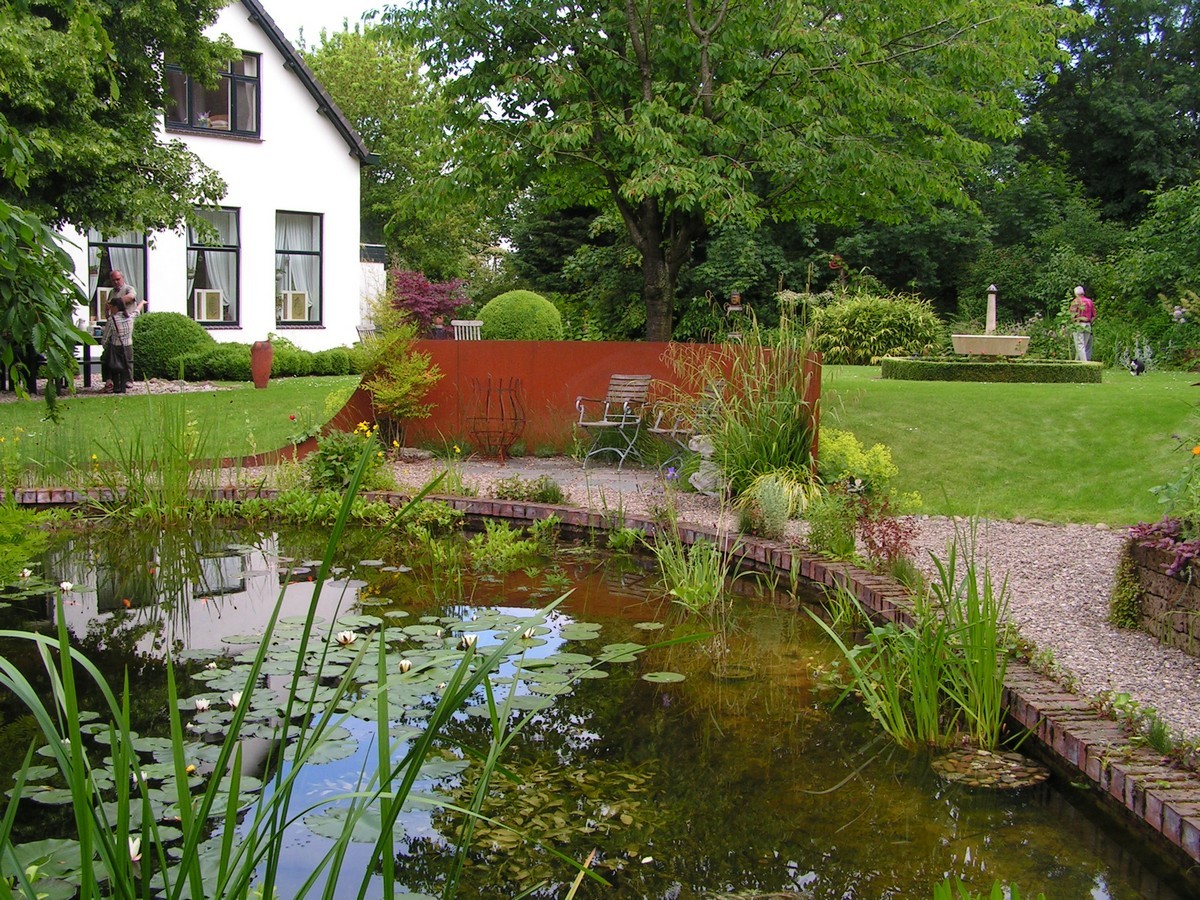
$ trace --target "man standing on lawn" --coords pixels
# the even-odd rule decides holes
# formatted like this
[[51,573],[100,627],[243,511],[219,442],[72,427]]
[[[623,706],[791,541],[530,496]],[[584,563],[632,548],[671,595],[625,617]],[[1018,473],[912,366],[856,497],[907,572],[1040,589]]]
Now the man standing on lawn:
[[1076,329],[1074,336],[1077,357],[1078,361],[1086,362],[1091,360],[1092,352],[1092,325],[1096,316],[1094,302],[1087,297],[1082,286],[1077,286],[1074,290],[1074,298],[1070,306],[1070,313]]
[[138,298],[135,289],[125,279],[122,271],[114,269],[110,274],[112,289],[111,298],[115,299],[128,316],[128,328],[121,331],[124,342],[129,366],[127,373],[126,384],[131,383],[133,379],[133,348],[132,343],[133,321],[144,309],[145,301]]

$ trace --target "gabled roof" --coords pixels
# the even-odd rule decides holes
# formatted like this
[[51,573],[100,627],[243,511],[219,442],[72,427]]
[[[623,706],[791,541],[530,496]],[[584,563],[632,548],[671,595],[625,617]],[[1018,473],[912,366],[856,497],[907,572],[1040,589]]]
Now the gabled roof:
[[352,155],[357,156],[364,165],[378,163],[378,157],[370,152],[357,132],[295,48],[258,0],[241,0],[251,21],[259,25],[284,58],[284,65],[296,75],[316,101],[318,111],[329,119],[349,146]]

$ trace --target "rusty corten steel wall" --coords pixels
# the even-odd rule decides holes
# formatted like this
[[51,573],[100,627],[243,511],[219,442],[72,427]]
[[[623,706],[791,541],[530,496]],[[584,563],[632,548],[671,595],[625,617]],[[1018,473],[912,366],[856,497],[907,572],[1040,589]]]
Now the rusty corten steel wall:
[[[680,385],[681,377],[674,372],[667,358],[668,343],[632,342],[420,340],[415,349],[428,355],[443,375],[427,397],[433,408],[429,418],[409,422],[405,432],[406,443],[413,446],[470,440],[468,419],[474,403],[473,380],[485,383],[490,376],[493,383],[519,377],[524,396],[526,428],[520,441],[529,453],[549,448],[561,452],[571,449],[573,424],[578,418],[575,405],[577,396],[603,398],[612,374],[647,375],[667,385]],[[334,427],[353,428],[357,422],[374,420],[369,397],[361,387],[334,420]],[[720,354],[721,345],[675,345],[676,353]],[[820,396],[820,364],[810,385],[810,400],[815,402]]]

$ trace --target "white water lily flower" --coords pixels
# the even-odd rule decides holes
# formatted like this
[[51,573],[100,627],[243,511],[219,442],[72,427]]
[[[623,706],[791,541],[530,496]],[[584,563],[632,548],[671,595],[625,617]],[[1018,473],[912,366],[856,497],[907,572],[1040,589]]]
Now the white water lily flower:
[[141,858],[141,837],[129,836],[128,843],[131,862],[139,862]]
[[31,577],[33,573],[27,568],[23,568],[20,573],[20,579],[27,579]]
[[475,634],[463,634],[460,639],[457,648],[464,651],[473,648],[476,644],[479,636]]
[[214,670],[218,668],[218,664],[214,661],[206,664],[205,668],[209,670]]
[[210,709],[210,702],[207,698],[199,697],[195,701],[195,707],[197,712],[203,712]]
[[62,581],[59,586],[63,592],[71,592],[74,587],[74,583],[67,581]]
[[357,633],[351,630],[346,630],[338,633],[335,637],[335,639],[340,646],[348,646],[354,643],[358,638]]
[[531,627],[522,632],[522,639],[528,640],[532,640],[536,635],[535,628]]
[[406,658],[407,659],[402,659],[399,663],[399,669],[402,674],[410,671],[412,667],[412,661]]
[[233,692],[228,699],[228,703],[231,708],[236,709],[240,704],[242,699],[243,693],[239,691],[240,692]]

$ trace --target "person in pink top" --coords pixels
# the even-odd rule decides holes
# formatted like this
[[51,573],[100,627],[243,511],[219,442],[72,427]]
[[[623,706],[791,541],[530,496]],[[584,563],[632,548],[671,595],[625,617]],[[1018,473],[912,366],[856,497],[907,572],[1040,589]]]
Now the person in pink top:
[[1074,336],[1077,360],[1085,362],[1091,360],[1092,352],[1092,327],[1096,314],[1094,302],[1086,296],[1083,286],[1077,286],[1074,290],[1074,298],[1070,305],[1070,313],[1076,329]]

